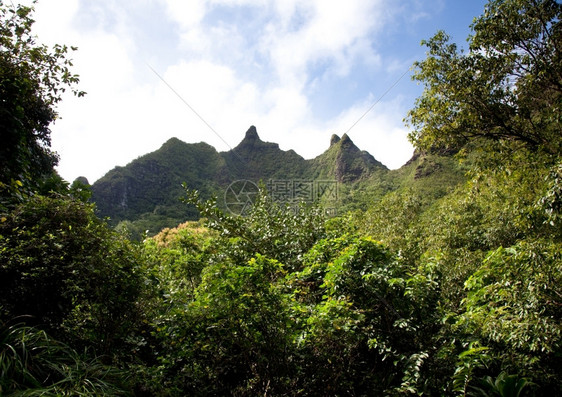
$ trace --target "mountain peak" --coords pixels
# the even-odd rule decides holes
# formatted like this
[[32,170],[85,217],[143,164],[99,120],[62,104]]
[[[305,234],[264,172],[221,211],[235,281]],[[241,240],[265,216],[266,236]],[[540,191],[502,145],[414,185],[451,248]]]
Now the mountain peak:
[[340,150],[342,150],[351,154],[359,153],[362,152],[355,144],[347,134],[348,133],[344,133],[341,138],[340,143],[339,141],[340,146]]
[[252,140],[250,141],[260,140],[256,127],[253,125],[246,131],[245,135],[244,140]]
[[340,137],[335,134],[332,135],[330,143],[330,149],[314,160],[321,164],[330,164],[331,169],[328,174],[329,176],[333,175],[338,182],[355,182],[361,179],[366,179],[375,172],[379,170],[384,170],[388,169],[367,152],[359,149],[350,138],[346,132]]
[[340,137],[338,135],[334,134],[331,137],[330,142],[330,146],[334,145],[335,144],[340,141]]
[[256,127],[252,125],[246,132],[244,137],[242,141],[232,150],[238,153],[236,154],[243,155],[247,155],[256,150],[260,148],[268,147],[272,146],[278,148],[278,145],[273,143],[263,142],[258,135]]
[[344,133],[341,138],[342,144],[348,143],[348,142],[352,144],[353,144],[352,140],[351,140],[347,134],[348,133]]
[[168,139],[162,146],[168,146],[173,145],[185,143],[176,137],[172,137]]

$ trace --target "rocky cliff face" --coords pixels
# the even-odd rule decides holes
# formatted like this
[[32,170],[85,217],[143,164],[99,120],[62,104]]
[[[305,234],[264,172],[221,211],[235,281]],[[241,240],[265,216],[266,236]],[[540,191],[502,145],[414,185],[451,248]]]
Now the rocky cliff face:
[[353,182],[367,177],[371,175],[373,171],[382,169],[387,170],[387,168],[366,151],[361,151],[352,141],[347,134],[344,134],[339,142],[334,145],[339,145],[339,149],[335,164],[335,177],[340,182]]

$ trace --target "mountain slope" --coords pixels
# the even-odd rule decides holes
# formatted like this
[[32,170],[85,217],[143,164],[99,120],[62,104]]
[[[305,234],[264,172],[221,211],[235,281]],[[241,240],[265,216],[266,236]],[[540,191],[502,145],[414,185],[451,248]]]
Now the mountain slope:
[[327,151],[310,161],[308,176],[312,179],[330,178],[334,179],[340,183],[345,183],[356,182],[360,180],[368,178],[377,171],[382,172],[388,171],[387,167],[378,161],[366,151],[361,151],[352,141],[347,134],[344,134],[341,139],[335,134],[331,136],[330,146]]
[[259,137],[255,126],[251,126],[246,133],[244,139],[231,151],[220,153],[225,161],[227,171],[231,181],[242,179],[246,179],[257,183],[261,180],[265,181],[268,179],[285,179],[300,178],[306,171],[308,165],[306,160],[292,150],[286,151],[281,150],[278,144],[262,141]]
[[116,167],[92,185],[92,199],[96,204],[100,215],[110,217],[114,224],[125,219],[134,220],[147,213],[175,219],[191,218],[197,215],[194,211],[190,214],[187,207],[180,203],[179,199],[183,194],[182,183],[186,183],[190,188],[200,190],[206,196],[217,193],[219,189],[227,180],[226,164],[224,160],[213,147],[205,143],[187,144],[176,138],[172,138],[156,151],[140,157],[124,167]]
[[130,228],[155,233],[164,227],[172,227],[187,220],[198,219],[198,213],[193,208],[181,203],[180,199],[185,193],[181,185],[185,182],[188,188],[198,190],[204,198],[217,197],[218,206],[225,207],[225,194],[229,185],[236,181],[249,181],[255,184],[287,183],[288,189],[295,189],[296,183],[312,184],[319,181],[333,183],[337,190],[330,198],[330,207],[338,206],[338,213],[356,209],[366,209],[373,200],[379,200],[387,193],[407,185],[418,186],[429,195],[437,196],[462,179],[450,157],[417,154],[400,170],[390,170],[368,153],[359,149],[345,133],[341,138],[333,134],[328,149],[316,158],[307,161],[292,150],[282,151],[277,143],[262,142],[255,127],[251,126],[246,133],[244,139],[232,150],[220,153],[206,143],[189,144],[173,138],[164,143],[160,149],[140,157],[124,167],[116,167],[92,185],[92,197],[101,216],[108,217],[114,226],[123,221]]

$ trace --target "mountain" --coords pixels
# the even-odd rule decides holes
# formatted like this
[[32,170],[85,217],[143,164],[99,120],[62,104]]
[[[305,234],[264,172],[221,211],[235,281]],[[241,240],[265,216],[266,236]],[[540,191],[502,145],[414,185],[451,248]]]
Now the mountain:
[[306,172],[308,165],[307,161],[302,157],[292,150],[286,151],[281,150],[276,143],[265,142],[260,139],[255,126],[251,126],[246,133],[244,139],[233,149],[227,152],[220,153],[225,162],[231,182],[235,180],[244,179],[256,182],[269,179],[284,179],[299,178],[303,176]]
[[323,178],[332,178],[341,183],[355,182],[369,178],[375,171],[384,172],[388,171],[387,167],[378,161],[366,151],[361,151],[352,141],[346,133],[340,138],[335,134],[331,136],[330,145],[327,151],[310,161],[309,170],[308,174],[312,179]]
[[440,179],[439,185],[448,185],[447,179],[458,180],[450,177],[451,164],[441,165],[446,160],[419,154],[415,155],[410,162],[399,170],[391,171],[367,152],[359,149],[345,133],[341,138],[333,134],[328,150],[315,158],[308,161],[292,150],[286,151],[280,149],[278,144],[262,141],[255,127],[251,126],[240,143],[232,150],[220,153],[206,143],[189,144],[172,137],[157,150],[142,156],[123,167],[116,167],[92,185],[92,200],[96,203],[99,216],[107,217],[113,225],[120,225],[137,231],[149,229],[152,233],[198,217],[196,210],[182,203],[179,199],[185,194],[182,183],[201,192],[202,197],[217,197],[217,204],[223,208],[228,205],[225,198],[230,185],[239,181],[250,181],[254,187],[261,181],[269,188],[281,189],[284,197],[303,198],[303,192],[311,199],[319,198],[318,193],[331,189],[333,199],[342,211],[366,207],[371,200],[379,199],[388,192],[410,184],[426,185],[428,180]]
[[144,155],[124,167],[116,167],[92,185],[92,199],[96,204],[99,214],[104,217],[108,217],[115,224],[123,220],[137,220],[142,217],[158,218],[165,224],[174,223],[176,219],[193,218],[197,216],[196,210],[185,207],[178,199],[184,194],[182,185],[185,181],[190,188],[200,190],[205,197],[216,193],[229,180],[225,159],[211,146],[205,143],[187,144],[173,137],[165,143],[157,151]]

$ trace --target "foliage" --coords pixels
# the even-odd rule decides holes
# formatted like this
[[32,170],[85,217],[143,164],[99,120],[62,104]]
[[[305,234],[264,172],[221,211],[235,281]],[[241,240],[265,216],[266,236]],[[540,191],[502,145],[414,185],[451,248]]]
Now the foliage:
[[70,347],[52,338],[43,330],[18,323],[14,325],[3,324],[0,328],[0,394],[7,396],[42,396],[46,395],[71,396],[112,395],[119,396],[130,395],[124,382],[127,378],[126,374],[116,368],[105,365],[96,359],[92,359],[78,353]]
[[196,206],[202,216],[206,219],[208,227],[219,232],[223,243],[221,255],[228,256],[236,262],[245,262],[256,254],[260,254],[279,261],[292,269],[299,267],[302,255],[320,238],[325,236],[324,217],[320,208],[302,203],[296,207],[278,204],[270,197],[262,186],[247,216],[233,216],[226,214],[216,206],[216,200],[202,201],[198,192],[187,190],[187,196],[185,202]]
[[292,309],[305,316],[301,321],[304,325],[296,340],[309,358],[304,368],[303,383],[308,390],[322,390],[322,394],[339,395],[372,395],[419,390],[423,363],[428,357],[426,349],[434,312],[435,297],[434,284],[430,277],[410,277],[384,246],[370,239],[351,236],[320,240],[307,254],[303,270],[288,276],[288,285],[299,305]]
[[[225,215],[212,201],[202,202],[196,192],[189,192],[187,201],[196,205],[207,218],[207,224],[218,232],[206,246],[211,248],[202,268],[203,282],[155,320],[156,334],[163,346],[171,340],[171,349],[160,349],[161,376],[171,393],[256,395],[261,394],[290,395],[296,394],[369,395],[410,393],[445,394],[503,393],[524,391],[554,394],[559,382],[553,376],[559,369],[554,358],[559,354],[557,321],[561,313],[543,311],[540,306],[558,308],[555,298],[557,278],[562,274],[555,263],[558,233],[549,220],[557,179],[549,160],[524,151],[502,163],[490,156],[481,168],[473,168],[469,181],[437,200],[424,195],[424,190],[404,189],[384,198],[353,226],[350,218],[332,219],[329,223],[307,221],[315,210],[303,208],[298,223],[290,211],[272,203],[263,192],[246,218]],[[487,252],[503,245],[523,244],[525,239],[530,242],[520,262],[540,271],[550,281],[546,285],[534,274],[509,271],[502,262],[500,271],[494,267],[481,276],[490,260]],[[469,304],[473,292],[468,280],[478,280],[487,292],[499,295]],[[548,353],[523,350],[535,338],[552,340],[554,344]],[[387,242],[392,250],[369,238],[344,233],[363,229],[367,224],[371,233]],[[501,285],[521,285],[519,290],[501,291],[490,276],[503,275]],[[515,295],[492,315],[487,313],[497,306],[490,299],[506,299],[508,293]],[[525,290],[552,291],[552,295],[528,297]],[[275,329],[264,326],[265,318],[270,318]]]
[[[492,0],[474,25],[468,54],[458,53],[441,32],[427,43],[431,53],[418,66],[418,78],[429,84],[409,118],[419,128],[411,135],[418,147],[412,160],[400,170],[384,171],[348,139],[333,137],[330,149],[307,170],[307,162],[260,139],[251,127],[241,145],[223,157],[202,143],[196,147],[171,139],[158,153],[136,160],[129,168],[116,170],[98,186],[114,193],[124,212],[134,197],[143,215],[135,222],[123,221],[119,228],[133,232],[142,243],[133,243],[95,216],[86,181],[77,181],[70,186],[54,172],[36,181],[35,196],[27,196],[22,180],[9,181],[22,203],[3,208],[0,221],[0,388],[5,395],[203,395],[356,395],[561,396],[562,292],[561,166],[559,141],[559,82],[560,4],[549,0]],[[273,201],[262,186],[251,208],[242,216],[227,215],[214,200],[201,199],[244,170],[245,165],[254,167],[254,177],[267,170],[355,181],[342,189],[348,197],[341,201],[355,212],[326,220],[320,206],[285,206]],[[176,205],[151,208],[163,186],[183,178],[207,188],[200,193],[185,183],[187,208]],[[183,217],[198,212],[203,218],[148,237],[144,226]],[[204,175],[194,168],[169,174],[180,162],[208,164]],[[277,161],[295,160],[276,169],[275,161],[258,170],[262,155]],[[141,188],[132,183],[143,178],[151,185],[143,200]],[[25,323],[11,326],[8,321],[20,315]]]
[[[543,210],[545,212],[546,216],[545,222],[552,226],[553,228],[552,232],[559,230],[560,220],[562,217],[562,163],[558,162],[549,170],[549,174],[545,178],[547,185],[547,191],[539,200],[537,204],[539,210]],[[560,238],[559,233],[558,236]]]
[[553,390],[557,387],[558,375],[561,368],[557,358],[562,346],[562,330],[559,320],[562,316],[562,293],[560,289],[562,274],[561,245],[538,241],[522,241],[510,248],[499,248],[488,255],[481,266],[466,282],[467,293],[457,325],[467,329],[463,331],[479,337],[483,344],[493,346],[492,350],[505,368],[512,372],[523,374],[531,379],[540,379],[546,389],[550,383]]
[[187,222],[173,229],[165,229],[152,238],[146,239],[143,244],[143,262],[146,285],[151,285],[152,301],[152,310],[145,306],[144,310],[157,317],[177,306],[182,308],[193,300],[197,286],[201,283],[201,273],[216,252],[212,241],[216,234],[202,225],[202,221],[197,222]]
[[62,94],[69,87],[78,97],[85,94],[72,88],[78,81],[78,77],[70,72],[71,60],[67,58],[69,47],[56,45],[51,49],[44,45],[37,44],[31,30],[34,21],[31,16],[33,8],[20,5],[9,5],[0,1],[0,96],[0,131],[2,131],[2,145],[0,149],[0,205],[5,206],[15,199],[21,200],[21,194],[28,194],[39,186],[43,177],[51,174],[59,158],[50,149],[50,125],[57,117],[56,106],[62,98]]
[[[230,151],[220,153],[205,143],[187,144],[175,138],[169,140],[157,150],[140,157],[124,167],[116,167],[93,184],[93,200],[97,205],[99,215],[110,218],[112,226],[124,222],[134,237],[139,238],[146,229],[152,235],[167,227],[172,227],[187,220],[198,220],[198,212],[192,207],[184,207],[178,199],[183,193],[181,184],[186,183],[189,189],[197,190],[203,199],[218,196],[217,206],[224,210],[226,206],[225,194],[232,182],[247,181],[257,184],[272,182],[287,186],[288,191],[281,192],[286,200],[292,204],[298,200],[291,184],[298,182],[316,185],[305,192],[309,201],[314,201],[331,209],[343,212],[350,208],[366,206],[362,200],[362,189],[377,190],[381,196],[395,185],[385,179],[389,170],[366,152],[359,150],[347,136],[333,145],[323,154],[312,160],[305,160],[293,151],[282,151],[277,144],[260,141],[255,128],[251,127],[240,144]],[[337,191],[335,195],[322,194],[317,185],[326,182],[337,183]],[[348,201],[342,207],[340,197]]]
[[530,149],[556,155],[561,151],[560,128],[561,115],[562,75],[560,70],[562,43],[562,4],[554,0],[491,0],[481,16],[475,19],[472,28],[474,33],[468,40],[469,48],[467,53],[459,52],[456,45],[449,42],[447,34],[441,31],[430,39],[421,43],[428,47],[428,56],[426,60],[416,63],[415,79],[425,84],[425,90],[408,115],[408,121],[415,128],[409,137],[419,148],[448,147],[457,149],[479,138],[495,141],[504,140],[519,143]]
[[135,237],[140,237],[147,229],[152,236],[167,227],[173,227],[187,220],[197,220],[197,211],[186,207],[179,201],[183,194],[182,183],[187,181],[191,189],[199,189],[206,198],[219,191],[219,180],[223,179],[224,169],[224,160],[214,148],[205,143],[187,144],[173,137],[156,151],[136,159],[124,167],[116,167],[92,185],[92,200],[97,204],[97,211],[101,216],[110,218],[109,222],[114,226],[125,220],[129,221],[128,227]]
[[306,172],[314,179],[328,179],[335,180],[340,183],[344,183],[355,182],[359,180],[366,179],[373,174],[379,176],[385,174],[388,169],[381,163],[368,153],[359,149],[352,141],[347,134],[343,134],[341,140],[334,135],[329,149],[319,156],[310,161],[310,169]]
[[[412,277],[384,246],[372,240],[351,236],[320,238],[326,235],[315,208],[302,208],[298,215],[271,202],[263,192],[246,218],[223,214],[212,201],[202,202],[196,192],[188,192],[188,202],[195,203],[206,217],[209,225],[220,232],[209,245],[212,249],[194,294],[189,292],[174,300],[173,288],[166,290],[170,297],[163,311],[154,319],[155,334],[161,343],[161,374],[168,388],[178,394],[224,394],[251,395],[269,393],[276,395],[373,393],[394,390],[417,390],[421,386],[422,368],[429,355],[425,350],[434,326],[435,284],[431,271]],[[149,248],[156,242],[149,240]]]
[[[424,196],[418,194],[411,189],[406,189],[393,192],[386,195],[377,203],[373,205],[364,213],[359,214],[360,219],[356,219],[362,231],[383,241],[392,248],[399,252],[404,259],[412,261],[419,257],[420,253],[417,246],[419,234],[416,226],[419,222],[419,218],[427,204]],[[394,220],[391,222],[387,221],[390,219]]]
[[4,321],[23,315],[32,316],[32,323],[40,325],[53,334],[65,340],[93,344],[101,353],[109,354],[117,347],[123,347],[124,339],[134,326],[138,312],[136,302],[140,286],[140,279],[135,269],[140,258],[135,247],[121,236],[110,230],[107,225],[94,216],[92,205],[62,197],[48,197],[36,196],[17,207],[0,222],[0,288],[3,292],[0,301],[1,314]]
[[509,375],[502,371],[495,380],[488,376],[481,382],[482,387],[475,387],[472,389],[476,392],[470,393],[474,395],[485,396],[519,397],[523,391],[523,389],[531,384],[524,378],[520,378],[516,375]]
[[252,125],[246,132],[244,138],[236,147],[229,151],[221,153],[221,157],[224,159],[226,167],[225,171],[229,181],[242,180],[249,180],[257,183],[261,180],[275,179],[279,180],[308,179],[305,175],[309,166],[309,162],[292,150],[286,151],[281,150],[278,144],[262,141],[258,135],[256,127]]
[[169,315],[174,321],[160,323],[158,330],[173,350],[163,362],[170,368],[168,378],[175,379],[175,386],[181,388],[180,394],[196,394],[200,395],[219,394],[251,395],[282,391],[290,378],[287,373],[289,369],[291,325],[288,318],[288,299],[274,282],[283,273],[282,266],[274,260],[258,255],[242,267],[228,263],[212,265],[205,269],[202,282],[197,289],[194,301],[184,311],[179,308]]

